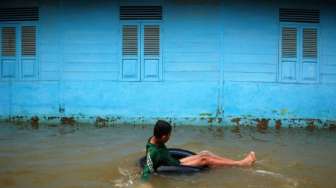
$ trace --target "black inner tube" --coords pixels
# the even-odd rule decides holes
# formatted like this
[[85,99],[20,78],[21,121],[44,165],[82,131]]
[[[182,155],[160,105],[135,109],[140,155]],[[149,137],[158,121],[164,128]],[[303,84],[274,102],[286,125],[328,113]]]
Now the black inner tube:
[[[156,172],[160,174],[188,174],[197,173],[205,170],[208,169],[206,166],[202,167],[196,167],[180,165],[176,166],[168,166],[162,165],[157,168]],[[169,152],[172,156],[174,158],[178,160],[188,156],[195,155],[195,153],[187,150],[175,148],[168,148]],[[141,158],[140,157],[139,164],[142,169],[145,165],[146,161],[146,156],[145,156]]]

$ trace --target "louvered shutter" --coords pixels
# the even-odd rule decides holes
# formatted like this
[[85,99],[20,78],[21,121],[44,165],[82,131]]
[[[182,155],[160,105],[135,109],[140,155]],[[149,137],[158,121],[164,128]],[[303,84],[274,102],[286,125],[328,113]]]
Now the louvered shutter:
[[279,18],[280,22],[293,22],[312,23],[319,23],[320,21],[320,11],[318,10],[299,9],[286,9],[283,8],[279,9]]
[[298,39],[297,41],[298,35],[298,29],[295,27],[282,27],[281,32],[281,38],[280,42],[281,46],[281,54],[279,67],[280,69],[280,79],[283,81],[295,81],[296,79],[297,62],[298,60],[297,48],[298,44],[297,45]]
[[23,79],[35,79],[37,76],[37,68],[36,47],[36,26],[31,25],[21,26],[21,75]]
[[296,28],[292,28],[284,27],[282,31],[282,57],[285,58],[296,58],[297,56],[297,30]]
[[121,34],[122,32],[122,79],[124,80],[135,81],[140,79],[140,53],[139,55],[140,42],[139,38],[140,32],[140,25],[133,24],[135,25],[124,25],[123,24]]
[[143,55],[142,57],[143,61],[142,60],[143,67],[143,79],[151,81],[160,79],[161,54],[160,41],[160,25],[143,25],[143,51],[142,49]]
[[318,32],[317,28],[303,28],[302,31],[302,80],[305,81],[310,82],[314,82],[318,80]]
[[1,72],[1,78],[13,78],[16,76],[17,64],[17,55],[16,57],[17,51],[17,27],[13,27],[11,26],[9,27],[2,27],[1,30],[1,68],[0,66]]
[[144,28],[144,55],[147,56],[159,56],[160,54],[160,27],[157,25],[145,25]]
[[303,28],[303,58],[306,59],[306,58],[311,59],[316,59],[317,57],[317,29],[313,28]]
[[12,57],[16,56],[16,28],[14,27],[5,27],[3,28],[2,29],[2,56]]
[[23,56],[35,56],[36,54],[36,27],[34,26],[24,26],[21,31],[22,49],[21,47],[22,52],[21,52]]
[[161,20],[162,18],[162,7],[160,6],[120,6],[120,20]]
[[39,11],[38,7],[26,7],[22,8],[1,8],[0,11],[0,21],[34,21],[39,20]]

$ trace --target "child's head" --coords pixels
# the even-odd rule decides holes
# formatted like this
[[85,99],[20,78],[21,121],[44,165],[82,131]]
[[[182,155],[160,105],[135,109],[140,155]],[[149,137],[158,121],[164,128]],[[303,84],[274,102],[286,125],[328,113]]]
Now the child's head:
[[155,125],[153,134],[155,138],[159,140],[163,143],[167,142],[169,140],[172,128],[170,124],[167,122],[162,120],[158,120]]

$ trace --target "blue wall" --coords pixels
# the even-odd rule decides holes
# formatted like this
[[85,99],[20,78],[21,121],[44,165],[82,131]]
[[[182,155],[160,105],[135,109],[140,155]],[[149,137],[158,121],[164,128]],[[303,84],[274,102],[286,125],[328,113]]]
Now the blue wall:
[[[318,119],[323,121],[336,120],[336,73],[336,18],[335,3],[315,1],[243,1],[231,0],[221,1],[217,0],[203,1],[174,0],[164,1],[69,1],[54,0],[45,2],[41,1],[16,1],[0,2],[1,7],[39,6],[40,16],[38,23],[38,74],[36,80],[26,80],[17,78],[0,80],[0,113],[1,117],[14,116],[26,116],[55,117],[73,116],[85,120],[91,117],[120,117],[126,122],[139,118],[143,121],[153,118],[174,118],[178,123],[213,124],[212,118],[217,118],[216,123],[223,124],[232,123],[231,119],[239,117],[250,123],[257,119],[283,120],[284,124],[290,124],[290,120],[301,120]],[[158,81],[142,81],[130,82],[121,80],[121,49],[119,5],[161,5],[163,9],[163,19],[161,24],[162,72],[162,79]],[[319,80],[315,83],[303,83],[299,82],[287,83],[279,81],[279,55],[280,25],[278,17],[279,8],[297,8],[320,9],[321,13],[319,48],[320,58],[318,74]]]
[[[239,116],[243,115],[247,116],[280,119],[295,119],[306,118],[329,119],[335,119],[336,113],[336,104],[334,100],[336,94],[335,81],[336,66],[335,49],[335,10],[326,3],[310,2],[306,0],[304,4],[299,2],[287,2],[275,3],[258,1],[259,3],[250,2],[242,3],[235,1],[230,2],[226,1],[224,6],[226,11],[223,15],[224,24],[230,27],[228,28],[224,27],[224,84],[223,99],[224,115],[229,116]],[[278,11],[279,7],[294,8],[321,9],[320,38],[320,78],[319,82],[315,84],[295,83],[281,83],[279,80],[278,66],[279,50],[279,30]]]
[[11,102],[10,93],[11,89],[9,84],[4,82],[1,82],[0,85],[0,107],[1,105],[0,112],[0,116],[5,117],[9,115],[10,113],[9,108],[10,110],[10,100]]

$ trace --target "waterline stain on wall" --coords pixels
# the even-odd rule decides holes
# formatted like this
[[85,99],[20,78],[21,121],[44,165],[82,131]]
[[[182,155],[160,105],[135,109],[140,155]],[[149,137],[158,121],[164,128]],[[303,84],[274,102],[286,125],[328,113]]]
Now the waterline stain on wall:
[[34,128],[38,129],[41,124],[45,124],[49,126],[64,126],[87,125],[92,125],[99,128],[122,125],[132,125],[137,126],[154,124],[159,119],[163,119],[169,122],[174,126],[195,125],[193,126],[225,127],[227,126],[232,127],[232,132],[239,132],[240,128],[245,127],[256,127],[260,132],[265,131],[270,128],[280,129],[283,128],[293,128],[295,127],[304,128],[309,131],[313,131],[316,129],[320,128],[332,130],[336,130],[336,122],[335,120],[305,119],[274,119],[238,117],[221,118],[211,117],[204,118],[202,115],[200,118],[191,118],[187,117],[183,118],[157,117],[150,118],[138,117],[133,118],[117,116],[109,116],[103,117],[99,116],[95,117],[93,116],[89,117],[79,116],[59,117],[53,116],[48,117],[44,116],[40,117],[36,116],[28,117],[30,116],[14,116],[7,118],[1,118],[0,121],[5,122],[9,122],[19,124],[29,124]]

